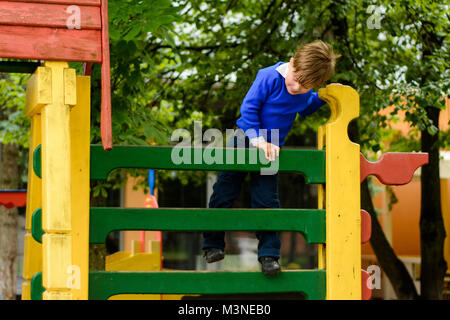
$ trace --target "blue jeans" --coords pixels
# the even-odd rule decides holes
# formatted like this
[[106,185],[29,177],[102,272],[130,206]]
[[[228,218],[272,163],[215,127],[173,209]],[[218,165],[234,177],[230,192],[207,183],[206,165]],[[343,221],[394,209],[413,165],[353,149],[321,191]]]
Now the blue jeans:
[[[209,208],[232,208],[234,200],[238,198],[240,194],[242,184],[248,173],[241,171],[225,171],[219,173],[217,182],[213,185],[213,193],[210,198],[209,204]],[[278,172],[274,175],[261,175],[260,172],[250,172],[251,176],[251,208],[280,208],[280,202],[278,198]],[[279,232],[267,231],[259,231],[255,233],[259,241],[258,248],[258,259],[264,256],[270,256],[279,259],[280,255],[281,242],[279,236]],[[225,250],[225,232],[203,232],[204,241],[202,248],[204,250],[208,248],[217,248]],[[240,137],[233,136],[226,147],[236,147]],[[245,148],[249,148],[249,139],[245,135]]]

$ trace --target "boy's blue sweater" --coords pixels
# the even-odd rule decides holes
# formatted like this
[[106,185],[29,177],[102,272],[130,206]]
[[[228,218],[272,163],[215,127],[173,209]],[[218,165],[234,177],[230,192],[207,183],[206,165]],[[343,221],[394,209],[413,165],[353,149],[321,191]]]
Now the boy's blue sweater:
[[[245,132],[248,129],[255,129],[256,133],[251,130],[246,134],[250,139],[256,137],[263,135],[266,141],[282,146],[286,136],[291,128],[293,123],[296,118],[297,112],[303,118],[319,109],[326,102],[318,98],[318,93],[311,90],[304,94],[291,95],[287,90],[285,84],[285,78],[275,69],[285,62],[279,62],[276,64],[258,71],[256,78],[244,99],[240,110],[242,115],[235,124]],[[271,142],[270,129],[279,129],[279,143]],[[267,136],[258,130],[259,129],[267,129]]]

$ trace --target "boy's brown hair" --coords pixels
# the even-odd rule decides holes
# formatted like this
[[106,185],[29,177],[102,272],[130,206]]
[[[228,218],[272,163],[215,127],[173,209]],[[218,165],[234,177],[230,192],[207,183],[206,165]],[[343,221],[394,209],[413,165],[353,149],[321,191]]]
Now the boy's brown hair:
[[297,81],[305,88],[310,88],[319,87],[334,75],[336,60],[340,55],[334,53],[333,49],[331,46],[320,40],[316,40],[299,48],[295,54],[293,63],[295,76],[297,77]]

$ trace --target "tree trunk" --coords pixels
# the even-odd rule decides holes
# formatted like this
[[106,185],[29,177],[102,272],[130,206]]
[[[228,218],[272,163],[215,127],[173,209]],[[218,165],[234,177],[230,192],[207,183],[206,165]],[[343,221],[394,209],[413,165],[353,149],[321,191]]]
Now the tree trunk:
[[[431,135],[425,130],[421,132],[422,137],[421,141],[422,151],[429,153],[429,163],[421,168],[421,210],[420,225],[421,247],[421,295],[423,299],[442,299],[443,286],[443,282],[447,266],[443,256],[444,242],[446,236],[441,209],[440,182],[439,163],[439,152],[438,133]],[[439,115],[440,109],[429,107],[426,110],[428,116],[436,127],[439,128]]]
[[[18,227],[18,208],[8,209],[0,205],[0,288],[4,300],[16,300],[16,266]],[[19,184],[18,147],[12,144],[6,144],[2,146],[1,158],[2,156],[1,167],[0,189],[3,190],[17,189]]]

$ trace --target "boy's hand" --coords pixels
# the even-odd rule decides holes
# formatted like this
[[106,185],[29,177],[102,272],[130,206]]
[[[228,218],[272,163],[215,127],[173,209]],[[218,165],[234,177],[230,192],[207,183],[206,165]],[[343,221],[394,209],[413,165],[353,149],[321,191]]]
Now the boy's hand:
[[269,161],[273,161],[275,160],[275,156],[279,156],[280,147],[279,146],[263,141],[265,142],[260,142],[257,146],[258,149],[262,149],[264,152],[265,156]]

